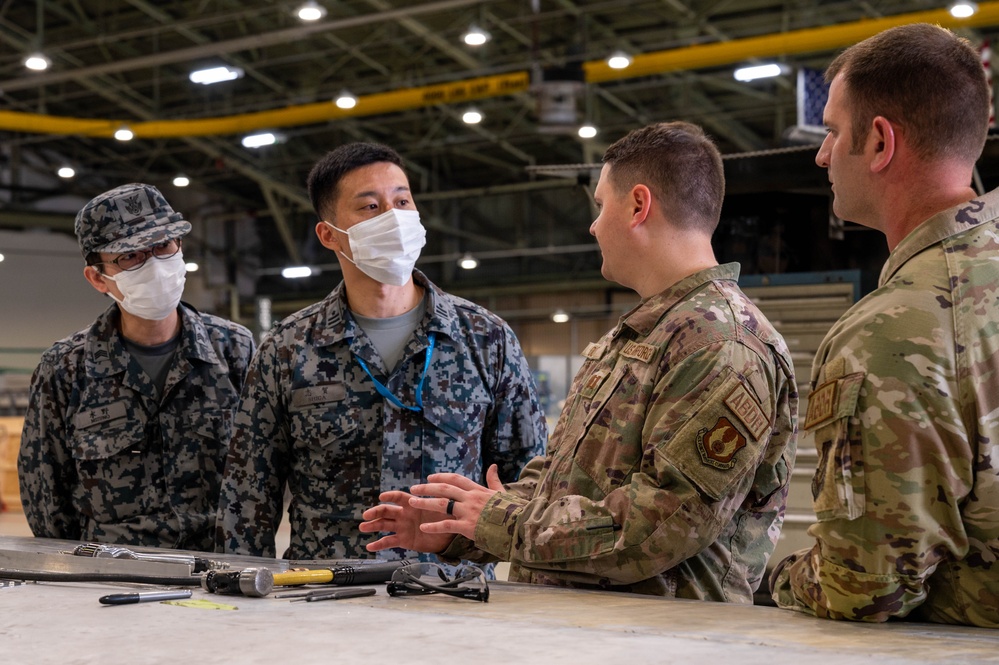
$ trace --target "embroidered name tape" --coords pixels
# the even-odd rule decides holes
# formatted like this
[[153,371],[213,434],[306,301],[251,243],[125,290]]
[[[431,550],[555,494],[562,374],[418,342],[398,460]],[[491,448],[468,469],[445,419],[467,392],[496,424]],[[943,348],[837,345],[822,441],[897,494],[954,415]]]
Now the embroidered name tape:
[[89,410],[78,412],[74,418],[74,423],[77,428],[86,428],[114,420],[120,418],[124,418],[127,414],[127,409],[124,402],[118,402]]
[[316,404],[338,401],[342,401],[346,396],[346,389],[343,383],[337,383],[297,389],[292,391],[292,408],[299,408]]
[[836,379],[825,383],[810,393],[808,399],[808,404],[804,426],[805,429],[810,429],[828,420],[834,415],[838,388]]
[[621,352],[621,356],[636,359],[646,363],[650,362],[658,350],[656,346],[644,343],[628,342]]

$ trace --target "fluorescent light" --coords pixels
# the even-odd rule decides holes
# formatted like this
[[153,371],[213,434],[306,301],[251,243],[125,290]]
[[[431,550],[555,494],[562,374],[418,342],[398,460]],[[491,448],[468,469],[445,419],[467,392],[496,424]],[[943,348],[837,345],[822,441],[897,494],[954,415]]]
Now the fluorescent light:
[[3,254],[1,252],[0,254],[0,262],[4,261],[5,258]]
[[244,147],[254,149],[274,144],[278,138],[272,133],[266,132],[264,133],[249,135],[245,136],[242,140],[242,144]]
[[198,271],[199,267],[198,263],[192,261],[185,263],[185,268],[187,272],[194,272]]
[[974,15],[978,11],[978,7],[976,3],[962,0],[962,1],[955,2],[949,7],[949,11],[952,16],[956,18],[968,18]]
[[120,141],[130,141],[134,137],[134,133],[127,126],[123,126],[114,132],[114,138]]
[[59,168],[57,172],[58,176],[65,179],[72,179],[75,175],[75,171],[72,167],[68,166],[64,166]]
[[478,110],[474,109],[469,109],[464,112],[462,116],[462,120],[467,124],[477,124],[481,122],[484,116]]
[[551,320],[556,323],[565,323],[569,321],[570,317],[566,311],[562,309],[557,309],[551,316]]
[[780,64],[772,63],[767,64],[740,68],[735,70],[734,75],[735,79],[743,82],[747,82],[758,79],[775,77],[781,75],[784,71]]
[[461,36],[465,44],[471,46],[480,46],[485,44],[492,37],[485,31],[474,24],[469,27],[469,30]]
[[467,252],[459,259],[458,264],[462,269],[470,270],[475,269],[479,264],[478,260],[474,258],[472,254]]
[[616,51],[607,58],[607,65],[613,69],[624,69],[632,64],[632,58],[626,53],[622,51]]
[[296,16],[303,21],[316,21],[326,16],[327,12],[326,8],[320,5],[313,0],[309,0],[296,9]]
[[355,107],[358,101],[356,97],[348,91],[344,90],[338,96],[335,100],[335,103],[338,108],[345,109],[350,109]]
[[190,180],[185,174],[179,174],[175,176],[172,182],[174,186],[179,187],[186,187],[190,184]]
[[31,53],[24,59],[23,64],[29,69],[35,71],[43,71],[47,69],[51,66],[51,60],[42,53]]
[[281,273],[284,278],[291,279],[297,279],[311,276],[313,273],[312,269],[308,266],[291,266],[283,269]]
[[234,80],[242,77],[244,73],[242,69],[234,67],[222,66],[199,70],[193,72],[188,76],[191,82],[204,85],[209,85],[226,81]]
[[578,128],[578,135],[582,138],[586,139],[593,138],[597,135],[597,128],[591,124],[585,124]]

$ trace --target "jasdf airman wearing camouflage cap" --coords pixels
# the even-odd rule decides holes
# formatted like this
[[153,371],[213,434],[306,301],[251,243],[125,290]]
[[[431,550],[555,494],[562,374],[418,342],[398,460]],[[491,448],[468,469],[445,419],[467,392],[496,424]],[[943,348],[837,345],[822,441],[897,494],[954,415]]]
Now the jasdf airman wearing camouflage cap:
[[91,326],[56,343],[45,352],[33,376],[18,462],[24,511],[34,535],[55,538],[212,551],[214,523],[220,479],[231,430],[232,415],[255,345],[245,327],[199,311],[181,301],[186,270],[180,242],[192,228],[153,185],[127,184],[95,197],[77,215],[75,227],[85,261],[84,276],[94,289],[116,301]]
[[847,312],[825,337],[816,356],[804,424],[804,445],[815,445],[820,455],[812,486],[817,523],[808,530],[818,543],[779,562],[773,577],[773,596],[778,605],[827,618],[879,622],[902,617],[946,623],[999,627],[999,302],[999,190],[979,194],[969,185],[987,135],[991,95],[977,51],[966,41],[937,26],[918,24],[893,28],[848,49],[831,64],[825,76],[831,84],[823,120],[830,130],[815,159],[833,183],[833,209],[840,218],[884,231],[891,251],[876,289]]
[[699,127],[685,123],[660,123],[632,132],[608,148],[594,197],[600,212],[590,229],[603,253],[603,276],[636,290],[643,300],[617,326],[583,351],[586,361],[574,379],[546,455],[533,460],[506,486],[493,468],[484,486],[454,474],[437,474],[407,492],[384,492],[379,499],[385,503],[366,511],[362,532],[393,532],[368,547],[374,550],[401,546],[439,553],[445,560],[510,561],[512,581],[634,592],[691,599],[751,603],[780,530],[795,447],[796,392],[790,356],[782,338],[738,286],[738,264],[717,265],[710,240],[719,219],[724,190],[721,156]]

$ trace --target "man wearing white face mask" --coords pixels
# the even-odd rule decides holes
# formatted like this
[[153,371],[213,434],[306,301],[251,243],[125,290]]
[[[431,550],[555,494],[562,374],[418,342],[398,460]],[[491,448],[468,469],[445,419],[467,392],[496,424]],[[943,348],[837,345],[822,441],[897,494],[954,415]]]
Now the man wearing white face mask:
[[[344,279],[328,297],[280,322],[263,342],[249,374],[238,411],[221,495],[218,543],[225,551],[275,557],[275,531],[281,518],[285,487],[290,488],[291,543],[284,557],[296,559],[370,557],[363,545],[372,539],[358,531],[361,514],[384,490],[408,488],[433,473],[451,471],[483,483],[486,470],[494,464],[511,479],[531,458],[543,452],[547,432],[532,376],[515,335],[502,320],[479,306],[441,291],[414,267],[426,238],[399,155],[387,147],[355,142],[332,151],[313,168],[307,184],[319,220],[315,229],[320,243],[338,256]],[[403,551],[381,555],[399,557]]]
[[254,348],[252,336],[243,326],[200,312],[181,301],[186,271],[181,242],[192,226],[150,185],[129,183],[96,197],[77,214],[75,229],[86,263],[83,275],[96,290],[116,301],[89,327],[51,346],[34,373],[18,463],[25,514],[35,536],[211,551],[219,486],[231,430],[232,415]]

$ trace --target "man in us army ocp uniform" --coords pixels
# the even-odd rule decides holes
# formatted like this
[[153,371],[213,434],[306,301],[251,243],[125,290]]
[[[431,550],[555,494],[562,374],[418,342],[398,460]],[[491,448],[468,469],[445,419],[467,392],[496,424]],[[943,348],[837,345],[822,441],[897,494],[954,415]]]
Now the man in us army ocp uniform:
[[97,291],[116,301],[90,326],[48,348],[33,376],[18,462],[24,512],[35,536],[209,551],[214,548],[214,523],[220,482],[231,429],[231,418],[254,348],[252,337],[245,327],[198,311],[181,301],[186,273],[181,240],[192,228],[154,186],[130,183],[95,197],[76,216],[75,229],[85,261],[84,276]]
[[679,122],[655,124],[631,133],[608,148],[594,197],[600,212],[590,229],[602,249],[604,277],[636,290],[643,300],[598,342],[586,347],[584,364],[574,380],[545,457],[534,458],[516,481],[504,487],[494,468],[485,487],[453,474],[439,474],[411,490],[422,499],[400,492],[384,492],[381,505],[366,511],[362,530],[394,532],[369,546],[372,550],[400,546],[441,553],[443,559],[510,560],[512,581],[597,588],[706,600],[751,603],[782,525],[789,474],[795,451],[796,392],[791,360],[783,340],[737,285],[738,264],[717,265],[710,239],[718,223],[725,189],[720,153],[697,126]]
[[275,530],[281,518],[284,488],[290,488],[291,543],[287,558],[368,557],[358,525],[363,508],[375,502],[379,492],[409,487],[436,472],[449,471],[482,481],[485,469],[494,463],[511,475],[543,450],[547,432],[531,373],[515,335],[505,322],[481,307],[441,291],[414,267],[426,238],[399,155],[385,146],[355,142],[333,150],[314,166],[307,184],[319,220],[315,231],[322,245],[336,254],[344,279],[326,299],[280,322],[261,345],[242,397],[220,505],[219,544],[228,552],[275,556]]
[[999,191],[978,195],[971,187],[974,166],[985,144],[990,112],[990,92],[978,54],[968,42],[937,26],[917,24],[890,29],[843,52],[825,72],[831,87],[823,118],[829,132],[816,157],[832,183],[836,215],[884,232],[891,252],[876,289],[843,315],[821,343],[812,371],[812,388],[804,421],[807,445],[817,445],[820,461],[813,480],[814,507],[819,522],[808,531],[818,542],[779,563],[772,581],[777,605],[829,618],[876,622],[898,617],[999,628],[999,329]]

